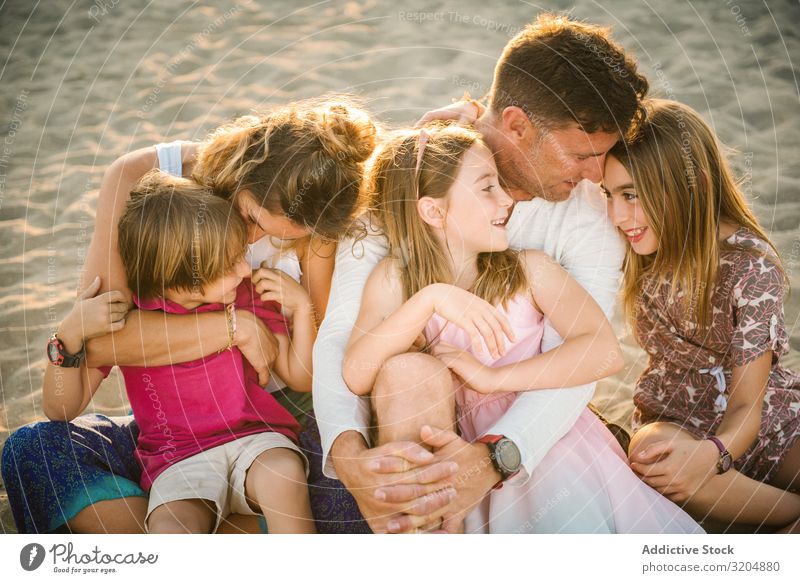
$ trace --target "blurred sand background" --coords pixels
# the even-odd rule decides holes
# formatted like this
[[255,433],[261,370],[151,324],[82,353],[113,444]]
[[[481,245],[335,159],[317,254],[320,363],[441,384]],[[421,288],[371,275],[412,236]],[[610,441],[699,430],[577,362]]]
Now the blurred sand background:
[[[798,75],[800,7],[790,0],[691,0],[657,4],[646,0],[455,2],[318,1],[158,2],[141,0],[23,1],[0,2],[0,261],[0,445],[17,426],[43,419],[39,396],[46,337],[72,305],[76,282],[91,237],[97,189],[105,167],[116,157],[132,149],[174,139],[200,139],[221,121],[263,106],[334,91],[360,93],[383,121],[396,125],[412,122],[427,110],[448,103],[467,89],[476,97],[488,91],[494,64],[507,40],[540,11],[574,9],[575,16],[614,26],[616,39],[637,56],[656,94],[684,101],[705,113],[722,138],[740,151],[735,163],[758,215],[781,250],[795,290],[800,286],[800,143]],[[628,424],[633,384],[644,363],[643,354],[618,322],[629,368],[599,386],[595,401],[612,420]],[[124,388],[112,376],[100,390],[91,408],[109,414],[125,414]],[[785,309],[793,350],[784,363],[800,370],[800,295],[795,291]],[[1,483],[0,514],[3,532],[15,531]]]

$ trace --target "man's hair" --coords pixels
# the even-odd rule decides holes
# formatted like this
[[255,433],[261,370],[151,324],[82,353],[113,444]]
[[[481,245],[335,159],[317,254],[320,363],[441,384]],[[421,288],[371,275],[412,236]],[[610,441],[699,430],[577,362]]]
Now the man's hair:
[[572,20],[568,16],[544,13],[511,40],[506,46],[497,64],[490,96],[491,112],[500,115],[506,107],[515,106],[521,108],[534,123],[552,129],[576,122],[587,134],[601,131],[625,135],[634,121],[640,119],[643,113],[641,101],[646,95],[649,85],[645,77],[637,72],[637,63],[610,36],[610,29]]
[[247,238],[247,229],[237,209],[228,201],[213,194],[213,190],[192,180],[171,176],[156,170],[147,174],[134,188],[118,227],[118,247],[125,270],[129,287],[139,298],[148,299],[163,297],[166,289],[195,290],[203,294],[203,287],[230,272],[245,253]]

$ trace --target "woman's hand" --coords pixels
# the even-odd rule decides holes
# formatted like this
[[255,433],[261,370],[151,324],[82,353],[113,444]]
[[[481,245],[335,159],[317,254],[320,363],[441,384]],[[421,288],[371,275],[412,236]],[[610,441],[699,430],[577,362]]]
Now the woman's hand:
[[434,312],[463,329],[471,337],[473,349],[477,352],[483,351],[482,340],[489,352],[495,359],[500,357],[505,351],[505,337],[514,341],[514,334],[506,317],[496,308],[484,300],[467,291],[452,285],[442,284],[434,284],[425,288],[426,293],[430,293]]
[[128,306],[126,296],[120,291],[110,291],[97,295],[101,285],[101,280],[98,275],[79,295],[71,311],[59,327],[58,334],[68,352],[73,353],[79,352],[84,341],[118,331],[124,327]]
[[427,112],[416,124],[414,128],[419,128],[430,122],[439,120],[444,121],[455,120],[458,125],[472,125],[484,113],[485,109],[478,101],[465,99],[441,108]]
[[258,374],[260,386],[265,386],[269,382],[271,369],[279,353],[279,347],[277,339],[261,320],[252,313],[246,310],[237,310],[237,327],[235,343],[244,357],[251,365]]
[[689,499],[712,477],[717,474],[717,462],[719,458],[719,449],[709,440],[682,439],[678,440],[656,442],[646,447],[631,464],[632,469],[639,475],[644,482],[674,502],[681,503]]
[[260,268],[253,271],[252,280],[255,289],[263,301],[275,301],[292,315],[297,311],[313,311],[310,295],[302,285],[280,269],[267,268],[263,263]]
[[498,391],[500,385],[496,369],[485,365],[468,352],[446,343],[440,341],[431,351],[432,355],[438,358],[467,384],[474,390],[484,394],[488,394]]

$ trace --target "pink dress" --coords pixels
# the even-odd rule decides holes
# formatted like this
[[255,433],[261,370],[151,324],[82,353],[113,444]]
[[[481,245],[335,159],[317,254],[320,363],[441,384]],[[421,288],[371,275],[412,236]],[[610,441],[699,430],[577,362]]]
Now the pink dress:
[[[584,409],[572,429],[555,444],[529,476],[524,470],[497,490],[492,490],[465,520],[465,532],[486,533],[702,533],[700,526],[680,508],[641,481],[628,466],[627,457],[614,437],[589,409]],[[517,340],[506,345],[506,354],[497,360],[483,354],[474,355],[487,366],[500,366],[526,360],[540,353],[544,327],[543,316],[534,307],[525,294],[519,294],[508,302],[507,308],[500,307],[512,326]],[[513,404],[517,393],[479,394],[455,377],[459,427],[463,437],[470,442],[489,432],[491,428]],[[461,329],[435,314],[426,327],[425,336],[430,347],[441,341],[472,351],[468,335]]]

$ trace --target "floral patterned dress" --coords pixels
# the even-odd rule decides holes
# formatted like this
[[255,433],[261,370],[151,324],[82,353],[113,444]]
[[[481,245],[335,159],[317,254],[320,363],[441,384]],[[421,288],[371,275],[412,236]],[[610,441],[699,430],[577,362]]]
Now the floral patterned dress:
[[712,293],[713,318],[709,330],[701,336],[695,323],[687,319],[680,292],[671,300],[669,282],[644,287],[637,312],[636,335],[649,356],[649,364],[637,383],[634,394],[633,430],[655,421],[674,422],[701,439],[714,434],[725,412],[733,368],[751,363],[769,350],[773,351],[773,363],[763,401],[761,426],[757,439],[748,451],[735,462],[734,467],[742,473],[760,481],[769,482],[800,435],[800,376],[778,365],[778,358],[789,350],[783,315],[783,299],[786,289],[782,273],[775,262],[771,247],[747,229],[741,228],[728,238],[721,254],[719,281]]

